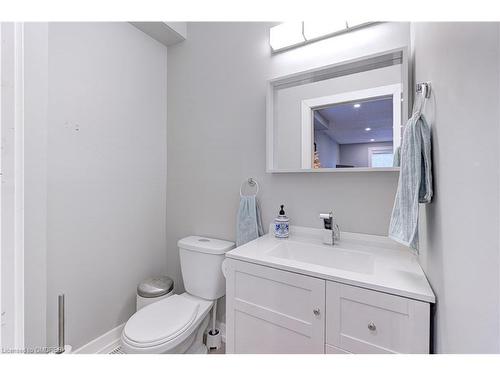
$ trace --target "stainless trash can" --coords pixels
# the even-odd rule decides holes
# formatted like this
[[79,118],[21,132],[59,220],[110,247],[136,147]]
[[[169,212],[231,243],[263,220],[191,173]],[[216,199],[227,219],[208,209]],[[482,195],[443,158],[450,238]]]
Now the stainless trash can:
[[137,287],[137,297],[136,310],[139,310],[144,307],[150,304],[171,296],[173,294],[174,284],[173,279],[165,275],[162,276],[149,278],[141,282]]

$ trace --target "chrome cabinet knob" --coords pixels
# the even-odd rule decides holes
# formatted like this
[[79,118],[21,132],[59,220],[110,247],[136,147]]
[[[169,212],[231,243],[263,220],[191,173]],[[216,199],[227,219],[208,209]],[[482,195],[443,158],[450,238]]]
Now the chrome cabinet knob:
[[368,329],[371,331],[375,331],[376,329],[376,325],[372,322],[371,321],[368,325]]
[[315,316],[319,316],[320,314],[320,310],[321,309],[317,308],[313,310],[313,312]]

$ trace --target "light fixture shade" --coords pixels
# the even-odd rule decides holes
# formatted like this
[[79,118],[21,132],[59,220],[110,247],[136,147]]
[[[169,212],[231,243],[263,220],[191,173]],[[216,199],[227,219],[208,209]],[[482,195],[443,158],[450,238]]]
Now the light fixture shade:
[[347,25],[346,21],[339,20],[333,21],[304,21],[304,35],[306,40],[310,40],[322,37],[337,32],[342,31],[347,29]]
[[275,51],[304,42],[305,41],[304,36],[302,32],[302,22],[285,22],[270,28],[270,42],[271,48]]

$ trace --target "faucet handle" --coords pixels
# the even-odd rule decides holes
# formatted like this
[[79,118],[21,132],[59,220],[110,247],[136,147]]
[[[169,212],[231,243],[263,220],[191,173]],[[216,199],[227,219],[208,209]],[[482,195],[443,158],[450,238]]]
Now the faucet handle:
[[319,218],[324,220],[324,229],[332,230],[333,214],[333,212],[331,211],[328,213],[320,213]]
[[331,211],[328,213],[320,213],[319,217],[321,218],[319,219],[332,219],[333,217],[333,212]]

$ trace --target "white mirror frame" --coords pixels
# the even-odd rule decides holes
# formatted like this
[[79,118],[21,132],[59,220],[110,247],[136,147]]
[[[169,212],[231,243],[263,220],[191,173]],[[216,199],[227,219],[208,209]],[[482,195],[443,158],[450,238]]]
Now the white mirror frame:
[[[313,146],[314,129],[313,124],[313,111],[315,108],[378,97],[391,95],[393,102],[393,149],[399,146],[401,141],[401,104],[402,84],[394,84],[366,89],[310,99],[302,100],[301,150],[301,169],[312,169],[312,164],[314,151]],[[382,170],[386,168],[376,168]],[[361,168],[353,168],[359,170]]]

